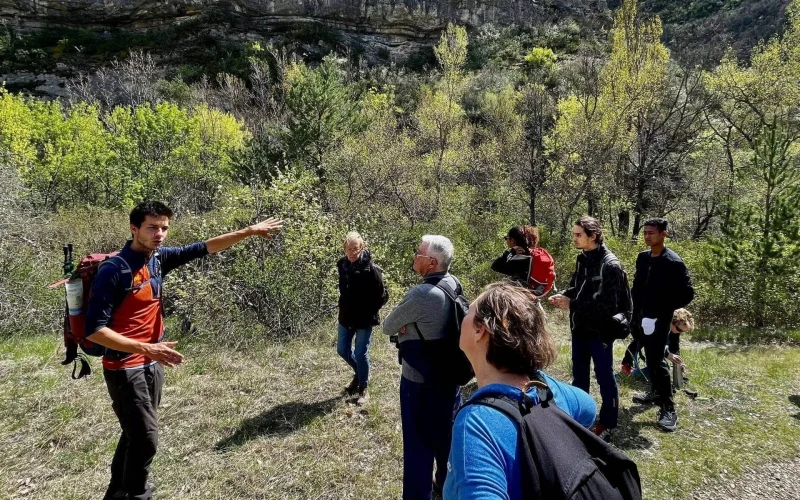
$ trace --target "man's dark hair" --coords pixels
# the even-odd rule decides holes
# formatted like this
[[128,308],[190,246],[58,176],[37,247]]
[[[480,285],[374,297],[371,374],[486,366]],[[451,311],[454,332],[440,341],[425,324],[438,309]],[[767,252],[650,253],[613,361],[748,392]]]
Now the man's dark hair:
[[668,225],[668,221],[662,218],[652,218],[644,221],[643,227],[648,226],[655,227],[661,232],[667,231]]
[[587,236],[590,237],[595,236],[595,240],[598,245],[603,244],[604,239],[602,226],[599,220],[589,216],[583,216],[576,221],[575,225],[582,227]]
[[135,207],[131,212],[129,218],[130,224],[139,228],[147,216],[160,217],[165,216],[171,219],[173,216],[173,211],[163,203],[156,201],[144,201]]

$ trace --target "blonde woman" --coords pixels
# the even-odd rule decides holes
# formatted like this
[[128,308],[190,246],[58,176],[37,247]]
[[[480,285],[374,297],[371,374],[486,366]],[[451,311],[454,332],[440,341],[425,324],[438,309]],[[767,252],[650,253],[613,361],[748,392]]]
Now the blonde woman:
[[668,339],[667,359],[671,362],[683,365],[683,362],[680,356],[680,334],[691,332],[695,329],[693,316],[688,310],[681,308],[674,311]]
[[[692,332],[695,328],[693,316],[688,310],[681,308],[674,311],[669,333],[668,338],[668,342],[665,356],[668,361],[682,365],[683,363],[680,353],[680,335],[684,333]],[[626,350],[622,364],[621,373],[625,375],[630,375],[633,371],[634,365],[644,358],[641,352],[642,348],[641,342],[638,339],[634,338]],[[642,369],[647,370],[643,366]]]
[[[381,269],[373,262],[371,254],[360,234],[354,231],[347,234],[343,243],[344,256],[337,263],[340,296],[339,301],[337,352],[354,371],[353,379],[344,391],[350,396],[357,396],[357,404],[365,404],[368,400],[367,388],[369,379],[370,364],[368,352],[373,327],[380,323],[379,310],[389,300]],[[355,348],[352,347],[355,338]]]

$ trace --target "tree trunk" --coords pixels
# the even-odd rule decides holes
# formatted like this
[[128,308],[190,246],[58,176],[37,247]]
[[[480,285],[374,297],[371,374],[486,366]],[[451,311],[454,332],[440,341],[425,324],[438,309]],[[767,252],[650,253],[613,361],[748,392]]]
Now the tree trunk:
[[537,190],[537,186],[533,183],[529,183],[528,187],[529,201],[529,220],[531,225],[535,226],[537,225],[536,214]]
[[625,209],[618,212],[618,225],[617,232],[620,237],[627,237],[630,225],[630,210]]
[[636,197],[634,205],[634,223],[632,231],[632,241],[638,241],[638,234],[641,228],[642,218],[645,202],[644,198],[645,190],[645,182],[641,175],[637,183]]

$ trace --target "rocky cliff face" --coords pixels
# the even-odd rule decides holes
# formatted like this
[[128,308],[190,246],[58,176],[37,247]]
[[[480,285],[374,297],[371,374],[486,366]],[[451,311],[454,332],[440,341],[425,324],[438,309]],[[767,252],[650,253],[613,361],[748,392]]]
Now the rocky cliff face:
[[476,27],[485,24],[534,23],[570,15],[578,17],[605,11],[605,0],[0,0],[0,18],[21,30],[37,29],[49,26],[100,29],[117,28],[139,30],[154,28],[199,18],[214,19],[240,32],[268,29],[272,26],[290,23],[319,23],[352,35],[391,46],[414,40],[432,39],[448,21]]

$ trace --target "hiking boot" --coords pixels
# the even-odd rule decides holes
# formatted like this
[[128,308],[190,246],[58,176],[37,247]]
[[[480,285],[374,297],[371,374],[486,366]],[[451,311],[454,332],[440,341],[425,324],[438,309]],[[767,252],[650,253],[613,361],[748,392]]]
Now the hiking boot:
[[628,364],[624,363],[621,365],[620,372],[624,375],[629,376],[631,375],[633,371],[633,367]]
[[661,430],[668,432],[672,432],[676,430],[678,426],[678,418],[677,414],[674,410],[669,410],[661,409],[658,414],[658,425]]
[[348,396],[352,396],[355,395],[358,389],[358,378],[355,374],[352,380],[348,386],[344,389],[344,391]]
[[606,428],[605,426],[597,422],[592,429],[591,429],[593,433],[602,439],[607,443],[611,441],[613,433],[613,429]]
[[646,393],[633,396],[632,401],[633,403],[643,405],[651,405],[655,404],[660,399],[657,393],[651,390]]
[[358,390],[358,397],[356,401],[357,406],[358,405],[363,405],[367,403],[369,401],[369,397],[368,392],[366,387],[359,387]]

